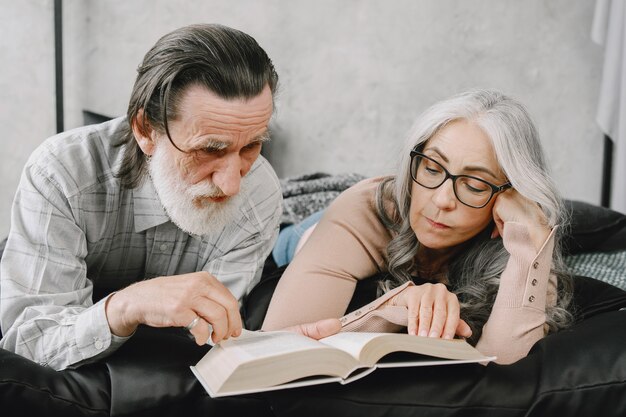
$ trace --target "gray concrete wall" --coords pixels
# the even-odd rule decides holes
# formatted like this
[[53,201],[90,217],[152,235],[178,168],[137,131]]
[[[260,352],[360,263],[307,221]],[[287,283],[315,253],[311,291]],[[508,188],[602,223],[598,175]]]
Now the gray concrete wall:
[[0,128],[1,132],[0,139],[0,239],[7,235],[9,227],[10,209],[24,163],[34,148],[46,137],[55,132],[54,94],[54,81],[53,4],[52,0],[24,1],[0,0]]
[[[343,1],[327,0],[246,0],[232,1],[200,0],[177,1],[167,0],[65,0],[64,13],[66,128],[82,125],[82,109],[114,116],[124,114],[136,67],[147,50],[161,35],[183,25],[199,22],[218,22],[241,29],[254,36],[272,57],[282,80],[270,150],[276,170],[282,177],[317,171],[334,173],[353,172],[374,175],[391,172],[399,146],[415,117],[432,102],[472,87],[498,88],[523,100],[535,118],[561,190],[569,198],[599,203],[601,178],[602,136],[594,121],[603,51],[589,39],[595,1],[543,0],[480,0],[468,1],[446,0]],[[0,1],[0,48],[1,70],[0,122],[4,128],[0,151],[0,236],[7,234],[9,209],[21,168],[32,149],[54,131],[52,0]]]

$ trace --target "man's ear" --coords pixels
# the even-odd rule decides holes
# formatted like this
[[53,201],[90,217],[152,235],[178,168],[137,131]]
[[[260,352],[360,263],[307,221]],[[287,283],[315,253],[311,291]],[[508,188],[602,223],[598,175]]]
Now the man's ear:
[[150,156],[154,153],[155,146],[154,137],[154,132],[152,128],[148,122],[144,122],[144,113],[143,109],[139,109],[135,118],[131,123],[131,127],[133,132],[134,137],[142,151],[147,155]]

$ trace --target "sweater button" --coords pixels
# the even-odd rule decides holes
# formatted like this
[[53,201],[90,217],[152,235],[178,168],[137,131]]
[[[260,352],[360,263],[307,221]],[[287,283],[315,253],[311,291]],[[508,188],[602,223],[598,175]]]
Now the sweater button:
[[533,279],[531,282],[532,287],[533,286],[536,286],[537,283],[537,279]]
[[533,266],[534,269],[537,269],[539,265],[540,264],[536,261],[535,261],[532,266]]
[[530,303],[534,302],[535,298],[535,296],[531,295],[528,300],[530,301],[528,302],[532,302]]

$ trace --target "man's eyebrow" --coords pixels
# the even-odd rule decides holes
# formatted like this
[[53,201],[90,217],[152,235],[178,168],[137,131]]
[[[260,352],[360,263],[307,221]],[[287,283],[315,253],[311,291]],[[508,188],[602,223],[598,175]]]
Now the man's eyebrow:
[[264,143],[270,141],[271,137],[270,132],[269,130],[265,130],[264,132],[256,136],[251,142],[260,142]]
[[226,149],[230,146],[230,142],[222,139],[218,137],[207,137],[202,144],[198,145],[197,149],[206,149],[217,150],[217,151]]
[[[218,151],[223,150],[228,148],[232,143],[231,141],[225,140],[218,136],[207,136],[201,145],[198,145],[197,149],[209,149]],[[267,130],[253,138],[249,143],[250,144],[259,142],[262,143],[268,142],[271,138],[269,130]]]
[[[487,168],[483,166],[465,166],[463,171],[476,172],[482,172],[487,174],[491,176],[495,179],[499,177],[492,172],[492,171]],[[438,154],[439,156],[444,162],[449,163],[449,159],[443,154],[443,152],[436,147],[425,149],[426,150],[432,151]]]

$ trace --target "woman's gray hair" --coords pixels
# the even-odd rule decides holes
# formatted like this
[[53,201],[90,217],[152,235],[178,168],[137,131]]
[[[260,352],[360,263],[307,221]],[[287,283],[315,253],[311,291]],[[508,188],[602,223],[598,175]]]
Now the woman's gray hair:
[[[410,150],[422,149],[428,140],[444,127],[455,120],[467,120],[477,124],[491,140],[498,162],[509,181],[520,194],[539,204],[545,214],[549,228],[559,225],[555,241],[552,273],[558,277],[558,290],[556,306],[546,308],[546,322],[550,332],[567,327],[574,320],[568,309],[571,300],[573,284],[562,259],[560,240],[568,224],[567,215],[556,187],[550,176],[537,131],[526,109],[517,101],[497,91],[483,90],[473,90],[437,103],[425,111],[414,124],[407,137],[396,176],[388,178],[380,184],[376,196],[378,214],[384,225],[395,232],[386,249],[387,266],[390,275],[389,279],[381,283],[381,290],[388,290],[410,280],[416,269],[415,261],[419,243],[410,224],[410,210],[412,182],[410,171]],[[450,263],[446,272],[452,290],[459,297],[462,318],[471,326],[473,334],[470,342],[476,343],[481,336],[483,326],[489,316],[498,290],[500,277],[509,258],[501,239],[489,239],[493,223],[469,242],[467,249]],[[389,213],[389,202],[393,203],[393,211]]]
[[134,139],[131,127],[136,122],[139,112],[143,111],[143,123],[136,127],[145,131],[148,125],[161,133],[165,133],[171,142],[176,147],[170,136],[168,122],[176,118],[181,95],[190,85],[201,85],[222,99],[251,98],[259,95],[267,85],[274,96],[278,86],[278,77],[272,62],[266,53],[250,35],[235,29],[215,24],[197,24],[180,28],[162,36],[147,53],[137,71],[137,76],[131,95],[127,112],[128,129],[120,146],[125,146],[123,162],[117,174],[123,186],[133,188],[139,185],[146,171],[145,156]]

